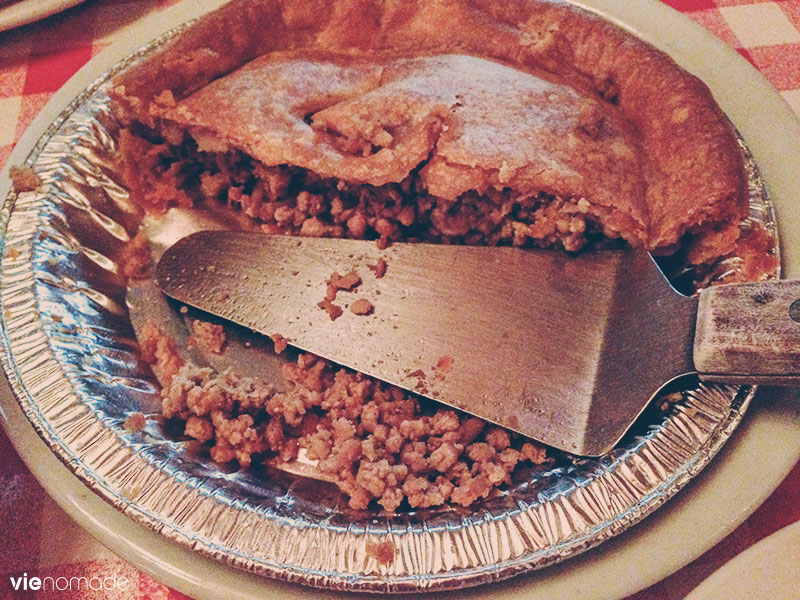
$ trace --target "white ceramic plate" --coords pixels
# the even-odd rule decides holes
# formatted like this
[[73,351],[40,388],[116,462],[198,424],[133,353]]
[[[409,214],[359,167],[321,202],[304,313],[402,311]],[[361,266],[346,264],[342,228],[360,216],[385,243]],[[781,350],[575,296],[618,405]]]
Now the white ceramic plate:
[[[457,592],[458,598],[479,596],[557,598],[619,598],[656,582],[698,556],[738,525],[766,498],[800,457],[800,403],[759,393],[739,429],[713,463],[686,490],[642,524],[598,548],[558,566],[483,588]],[[783,272],[788,277],[800,276],[800,234],[786,226],[799,216],[800,183],[794,175],[800,171],[800,125],[788,107],[756,71],[736,53],[690,21],[655,0],[644,0],[624,7],[616,0],[585,0],[580,5],[598,11],[673,55],[676,60],[707,82],[748,143],[761,166],[776,205],[784,261]],[[173,545],[157,534],[133,522],[91,492],[51,453],[23,416],[18,404],[5,396],[0,412],[11,439],[32,471],[61,506],[95,537],[126,559],[165,583],[197,598],[264,598],[290,595],[318,598],[324,593],[251,576]],[[20,164],[57,114],[99,75],[147,41],[183,21],[222,3],[217,0],[199,3],[188,0],[130,30],[123,39],[85,66],[50,102],[19,143],[8,164]],[[8,187],[7,174],[0,177],[0,197],[4,197]]]
[[0,32],[37,21],[81,3],[84,0],[18,0],[6,6],[0,8]]
[[723,598],[730,600],[758,600],[793,599],[800,598],[800,521],[778,531],[741,553],[715,572],[687,596],[686,600],[716,600]]

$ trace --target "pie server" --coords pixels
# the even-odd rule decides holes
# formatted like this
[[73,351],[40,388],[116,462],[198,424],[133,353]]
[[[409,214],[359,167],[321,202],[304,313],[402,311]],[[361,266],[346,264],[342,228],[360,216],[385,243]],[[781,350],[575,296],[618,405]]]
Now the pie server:
[[[280,236],[226,231],[202,231],[181,239],[164,253],[156,268],[156,280],[165,293],[179,301],[270,336],[280,335],[294,346],[504,426],[552,446],[580,455],[597,456],[613,447],[664,384],[684,374],[697,372],[702,380],[733,383],[800,385],[800,280],[714,286],[701,292],[698,299],[676,293],[647,252],[635,250],[589,252],[572,256],[556,251],[396,243],[383,250],[374,242]],[[356,271],[362,282],[350,291],[338,291],[333,303],[344,310],[337,319],[319,307],[332,274]],[[356,314],[348,308],[363,297],[373,305],[371,314]],[[385,276],[377,277],[375,267],[382,258],[386,265]]]

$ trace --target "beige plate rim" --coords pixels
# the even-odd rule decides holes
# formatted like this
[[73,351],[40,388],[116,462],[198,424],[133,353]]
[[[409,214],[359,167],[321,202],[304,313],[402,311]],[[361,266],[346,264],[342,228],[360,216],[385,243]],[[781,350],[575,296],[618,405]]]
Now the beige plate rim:
[[85,0],[20,0],[0,9],[0,32],[31,23],[47,17],[72,7],[84,1]]
[[724,597],[730,600],[741,600],[759,598],[791,598],[797,596],[798,585],[797,576],[797,566],[800,561],[800,520],[777,531],[740,553],[713,573],[687,596],[685,600],[713,600]]
[[[765,500],[800,458],[800,406],[796,393],[760,390],[739,428],[712,463],[690,485],[655,514],[618,537],[562,564],[496,584],[441,595],[456,598],[491,596],[497,598],[523,598],[535,593],[540,600],[577,597],[586,599],[621,598],[660,580],[694,559],[734,529]],[[794,232],[787,224],[800,221],[800,180],[792,175],[800,170],[800,123],[783,100],[741,56],[700,27],[657,0],[620,3],[616,0],[584,0],[575,3],[605,15],[671,54],[681,64],[706,81],[753,151],[775,202],[780,233],[784,277],[800,277],[800,231]],[[324,592],[247,574],[168,542],[158,534],[132,521],[92,492],[41,441],[5,384],[0,392],[0,419],[17,451],[43,487],[70,516],[108,548],[165,584],[199,599],[254,599],[293,597],[321,598],[352,597],[334,592]],[[124,37],[87,64],[53,97],[20,140],[0,177],[0,197],[5,197],[9,189],[8,169],[11,164],[21,164],[52,121],[92,80],[145,43],[184,21],[223,3],[219,0],[184,1],[133,26]]]

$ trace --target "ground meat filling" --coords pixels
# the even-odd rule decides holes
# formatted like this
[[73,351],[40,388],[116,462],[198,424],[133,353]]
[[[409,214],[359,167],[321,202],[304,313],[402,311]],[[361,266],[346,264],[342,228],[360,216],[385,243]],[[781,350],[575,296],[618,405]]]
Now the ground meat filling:
[[511,482],[511,473],[519,463],[548,464],[546,449],[478,419],[426,402],[401,389],[335,365],[308,353],[283,366],[283,375],[289,383],[289,390],[278,392],[258,379],[238,378],[229,371],[221,374],[190,364],[183,365],[162,392],[164,416],[184,424],[184,434],[203,442],[211,442],[210,457],[217,462],[236,461],[245,468],[258,456],[278,456],[284,460],[294,459],[302,448],[323,473],[331,475],[348,497],[351,508],[366,509],[373,500],[392,513],[406,500],[411,508],[436,506],[449,502],[466,506],[489,496],[496,487]]
[[321,178],[306,169],[284,165],[265,166],[237,150],[222,153],[198,151],[195,141],[187,136],[181,144],[153,143],[146,154],[155,178],[144,194],[143,204],[153,210],[165,210],[169,205],[189,206],[201,200],[218,200],[239,208],[259,222],[266,233],[395,241],[418,241],[480,245],[499,245],[561,247],[571,251],[580,249],[590,241],[615,235],[597,225],[589,211],[589,202],[581,198],[563,198],[544,193],[521,194],[508,189],[487,191],[484,195],[473,191],[462,194],[455,202],[427,194],[419,177],[419,167],[401,182],[377,186],[349,183],[336,179]]

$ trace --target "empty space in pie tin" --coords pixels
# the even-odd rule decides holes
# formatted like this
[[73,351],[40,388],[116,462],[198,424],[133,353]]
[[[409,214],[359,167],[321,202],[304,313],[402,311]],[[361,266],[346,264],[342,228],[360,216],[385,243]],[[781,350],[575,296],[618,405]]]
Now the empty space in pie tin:
[[[572,557],[629,528],[667,501],[707,464],[736,428],[752,396],[752,389],[687,382],[685,399],[666,410],[651,408],[617,449],[598,459],[560,458],[547,469],[520,471],[514,483],[497,496],[466,509],[445,507],[388,515],[350,511],[335,487],[262,469],[229,473],[151,420],[143,432],[127,432],[123,421],[135,412],[157,413],[159,388],[140,356],[125,306],[126,286],[115,261],[137,218],[113,166],[115,122],[109,111],[107,93],[110,77],[158,49],[176,33],[176,29],[110,71],[71,103],[43,136],[27,160],[44,182],[38,191],[8,195],[4,209],[5,242],[0,293],[4,309],[3,362],[17,400],[41,437],[88,487],[130,517],[175,542],[250,572],[311,585],[346,590],[407,591],[454,588],[490,582]],[[752,222],[776,234],[771,207],[756,167],[748,155]],[[388,542],[394,550],[392,560],[379,560],[377,549]],[[733,258],[718,268],[719,275],[738,264]]]

